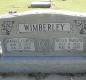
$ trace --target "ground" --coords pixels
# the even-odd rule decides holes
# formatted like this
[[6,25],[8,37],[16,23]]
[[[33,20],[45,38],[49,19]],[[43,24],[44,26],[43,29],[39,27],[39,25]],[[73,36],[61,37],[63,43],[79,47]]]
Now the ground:
[[[13,11],[21,12],[25,11],[34,10],[34,7],[33,9],[31,8],[27,8],[30,6],[31,2],[36,1],[44,1],[42,0],[0,0],[0,14],[7,13],[12,10]],[[52,0],[52,8],[51,6],[52,9],[61,10],[68,10],[82,12],[86,12],[86,0],[64,0],[66,1],[62,0]],[[47,0],[43,0],[45,1]]]
[[19,75],[21,74],[18,74],[14,75],[9,75],[5,76],[7,75],[3,76],[0,76],[0,80],[86,80],[86,75],[80,76],[82,75],[74,76],[76,75],[72,76],[60,75],[53,74],[49,75],[48,75],[45,77],[39,76],[41,77],[34,76],[36,77],[32,76],[27,75],[29,74],[25,74]]

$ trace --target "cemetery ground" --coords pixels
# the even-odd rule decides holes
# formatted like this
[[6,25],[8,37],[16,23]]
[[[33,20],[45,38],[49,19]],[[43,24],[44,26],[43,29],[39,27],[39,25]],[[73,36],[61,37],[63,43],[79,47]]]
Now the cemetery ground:
[[[32,8],[30,7],[31,3],[31,2],[38,1],[47,1],[45,0],[0,0],[0,14],[7,13],[10,11],[15,11],[20,12],[32,10],[38,9],[38,10],[41,8]],[[49,9],[62,10],[67,10],[81,12],[86,12],[86,0],[51,0],[52,2],[52,7]],[[47,7],[46,9],[48,9]]]

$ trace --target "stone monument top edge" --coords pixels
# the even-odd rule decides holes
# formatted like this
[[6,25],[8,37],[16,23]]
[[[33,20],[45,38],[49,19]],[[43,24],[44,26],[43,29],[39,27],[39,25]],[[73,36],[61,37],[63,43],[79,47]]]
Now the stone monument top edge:
[[86,17],[86,12],[77,12],[64,10],[57,10],[47,9],[49,10],[45,9],[47,10],[34,10],[28,11],[17,13],[13,13],[9,14],[9,13],[1,15],[0,14],[0,19],[7,18],[11,18],[21,16],[29,15],[42,14],[47,14],[60,15],[64,15],[71,16],[82,17]]

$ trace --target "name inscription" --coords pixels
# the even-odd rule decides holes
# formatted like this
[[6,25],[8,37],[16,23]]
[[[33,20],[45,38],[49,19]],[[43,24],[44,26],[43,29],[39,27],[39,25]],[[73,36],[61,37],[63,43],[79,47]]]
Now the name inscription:
[[43,51],[41,52],[50,51],[65,50],[76,50],[83,51],[83,39],[79,38],[65,38],[51,39],[52,40],[46,39],[36,39],[38,40],[34,39],[22,38],[14,38],[12,39],[7,39],[6,42],[7,51],[15,51],[13,50],[18,51]]
[[22,38],[15,38],[11,39],[8,39],[7,42],[7,50],[10,51],[17,50],[15,51],[22,50],[27,50],[34,51],[35,50],[34,43],[32,39]]
[[78,38],[59,38],[61,39],[56,39],[55,42],[55,50],[83,50],[83,40]]
[[41,32],[54,31],[70,31],[70,24],[68,23],[42,23],[38,24],[19,24],[18,26],[19,28],[19,32]]

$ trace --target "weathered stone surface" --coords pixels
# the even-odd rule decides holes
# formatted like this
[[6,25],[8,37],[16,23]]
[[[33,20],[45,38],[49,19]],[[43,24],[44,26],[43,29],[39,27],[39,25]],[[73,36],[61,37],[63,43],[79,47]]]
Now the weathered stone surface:
[[2,55],[0,59],[0,72],[47,72],[57,72],[64,73],[62,72],[73,73],[81,73],[86,72],[86,57],[85,59],[86,53],[86,14],[84,13],[77,13],[65,11],[61,12],[62,11],[48,10],[41,10],[39,11],[33,11],[25,13],[21,13],[9,14],[2,16],[0,16],[0,38],[2,51]]
[[[21,13],[9,14],[5,16],[5,15],[0,17],[0,39],[2,43],[3,49],[4,56],[5,55],[34,55],[35,52],[35,55],[50,55],[65,56],[70,55],[68,56],[74,55],[72,56],[86,55],[85,53],[86,51],[86,31],[85,27],[86,21],[86,17],[84,13],[74,13],[65,11],[61,12],[62,11],[48,10],[42,10],[38,11],[34,11],[25,13]],[[32,43],[30,44],[28,43],[31,43],[26,40],[32,40]],[[27,44],[27,46],[23,46],[26,44]],[[32,46],[34,47],[31,47]],[[13,54],[10,54],[11,53]]]

